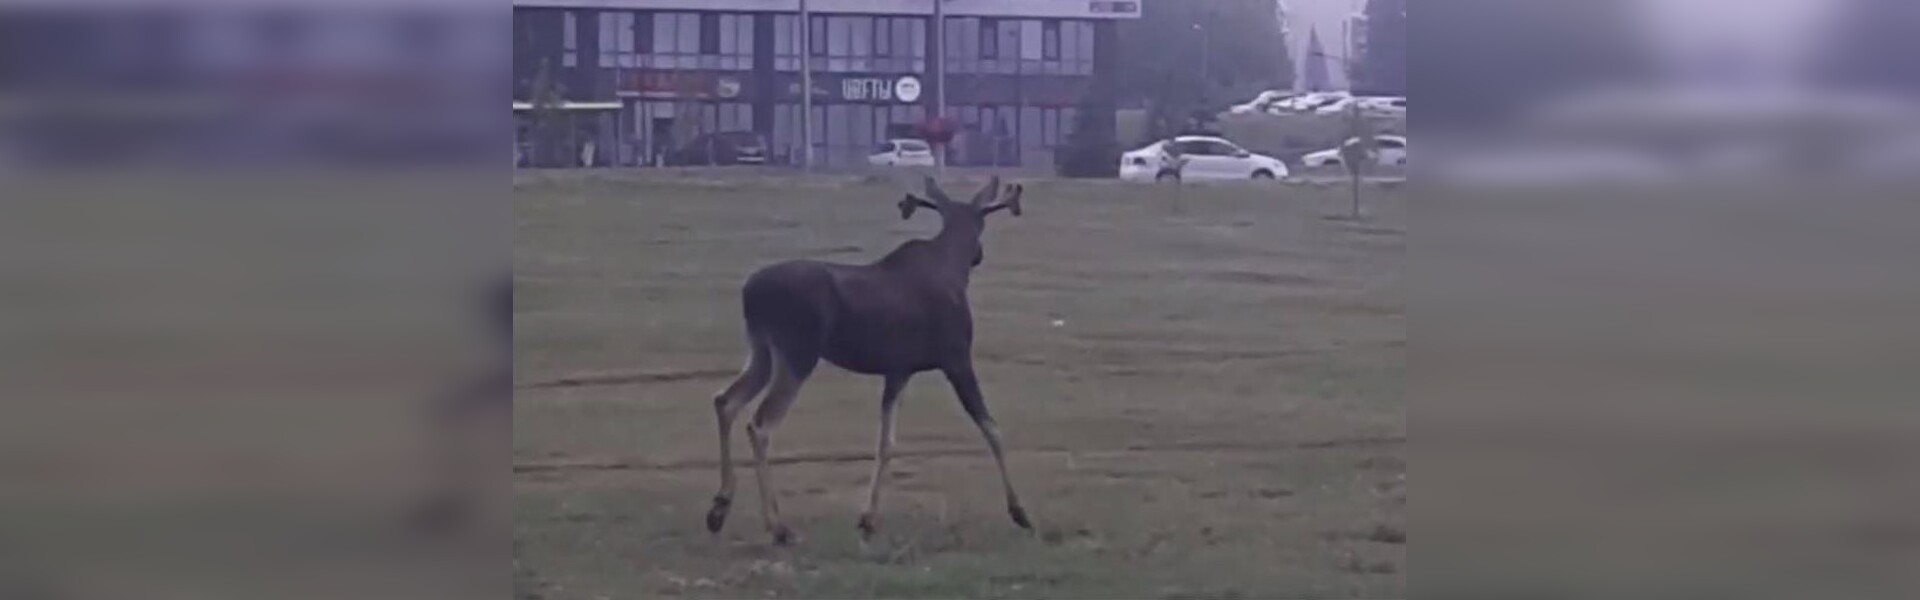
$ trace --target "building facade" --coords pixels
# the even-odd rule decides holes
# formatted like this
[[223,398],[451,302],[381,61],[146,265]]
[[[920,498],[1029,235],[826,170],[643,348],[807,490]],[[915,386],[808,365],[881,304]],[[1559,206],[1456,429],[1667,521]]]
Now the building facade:
[[[1087,121],[1112,136],[1115,20],[1139,17],[1138,0],[944,0],[944,49],[934,30],[934,0],[809,0],[809,22],[802,23],[799,0],[514,0],[514,100],[523,130],[537,86],[564,100],[570,144],[593,147],[576,160],[598,166],[658,165],[668,153],[706,133],[753,130],[768,140],[772,163],[798,164],[804,155],[802,127],[812,127],[815,164],[835,166],[861,165],[880,141],[909,136],[936,111],[944,68],[946,113],[959,129],[947,152],[950,165],[1048,167],[1086,109],[1101,116]],[[812,62],[812,115],[803,115],[801,61]]]

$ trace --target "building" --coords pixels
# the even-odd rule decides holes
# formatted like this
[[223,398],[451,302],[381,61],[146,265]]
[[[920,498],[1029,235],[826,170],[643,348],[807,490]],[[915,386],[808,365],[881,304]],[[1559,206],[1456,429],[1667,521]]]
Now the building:
[[[934,0],[808,0],[810,48],[802,48],[801,0],[514,0],[514,97],[522,138],[529,124],[536,80],[547,80],[568,125],[564,136],[574,147],[592,143],[594,165],[649,165],[702,134],[726,131],[755,131],[767,138],[774,162],[797,164],[804,155],[802,122],[812,127],[816,165],[857,165],[883,139],[912,135],[916,126],[936,113],[944,68],[946,114],[960,131],[948,150],[950,165],[1050,167],[1053,153],[1073,129],[1079,109],[1113,113],[1113,95],[1107,86],[1116,67],[1115,20],[1139,17],[1138,0],[944,0],[945,53],[934,33]],[[802,116],[802,56],[811,61],[813,114]],[[1111,135],[1112,117],[1092,120]],[[589,152],[554,153],[562,159]]]

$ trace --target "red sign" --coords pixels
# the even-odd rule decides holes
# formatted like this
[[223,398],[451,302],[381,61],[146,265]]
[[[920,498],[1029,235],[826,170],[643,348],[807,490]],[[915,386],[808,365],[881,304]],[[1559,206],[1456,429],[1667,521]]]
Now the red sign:
[[627,72],[618,91],[619,95],[669,99],[707,99],[728,100],[740,98],[745,94],[743,80],[733,75],[708,72],[644,70]]

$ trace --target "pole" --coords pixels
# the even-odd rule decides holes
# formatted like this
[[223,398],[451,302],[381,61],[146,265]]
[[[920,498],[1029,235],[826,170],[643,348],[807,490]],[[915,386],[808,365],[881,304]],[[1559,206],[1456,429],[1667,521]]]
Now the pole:
[[800,34],[799,38],[800,42],[802,113],[801,120],[803,150],[802,154],[803,168],[810,173],[814,166],[814,145],[812,125],[812,98],[811,33],[811,21],[808,0],[800,0],[799,5],[800,16],[799,21]]
[[[933,0],[934,8],[934,17],[932,26],[934,34],[934,50],[932,54],[936,93],[935,97],[934,118],[944,118],[946,110],[945,53],[946,47],[944,21],[944,0]],[[937,172],[943,175],[946,164],[947,144],[941,144],[940,151],[935,153]]]

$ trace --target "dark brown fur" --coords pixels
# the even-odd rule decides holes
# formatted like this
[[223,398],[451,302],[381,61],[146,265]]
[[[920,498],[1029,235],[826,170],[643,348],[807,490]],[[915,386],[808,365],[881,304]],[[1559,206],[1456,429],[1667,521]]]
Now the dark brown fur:
[[870,265],[848,265],[809,260],[788,261],[764,268],[749,276],[741,293],[750,356],[738,379],[714,398],[721,446],[721,488],[706,519],[709,530],[717,533],[724,524],[734,490],[729,441],[732,423],[741,410],[765,389],[765,397],[747,429],[753,445],[766,525],[778,544],[792,543],[794,535],[780,520],[766,460],[770,436],[821,359],[853,372],[884,377],[880,438],[868,508],[859,521],[863,539],[874,531],[873,517],[892,442],[893,415],[901,391],[912,374],[940,370],[983,435],[1001,471],[1010,515],[1020,527],[1032,527],[1007,477],[997,431],[985,405],[971,362],[972,320],[967,291],[971,270],[982,262],[981,236],[987,215],[1005,208],[1021,215],[1020,186],[1001,188],[997,177],[967,202],[952,201],[929,177],[924,198],[909,195],[898,204],[904,219],[920,208],[934,209],[942,216],[942,229],[933,239],[908,241]]

